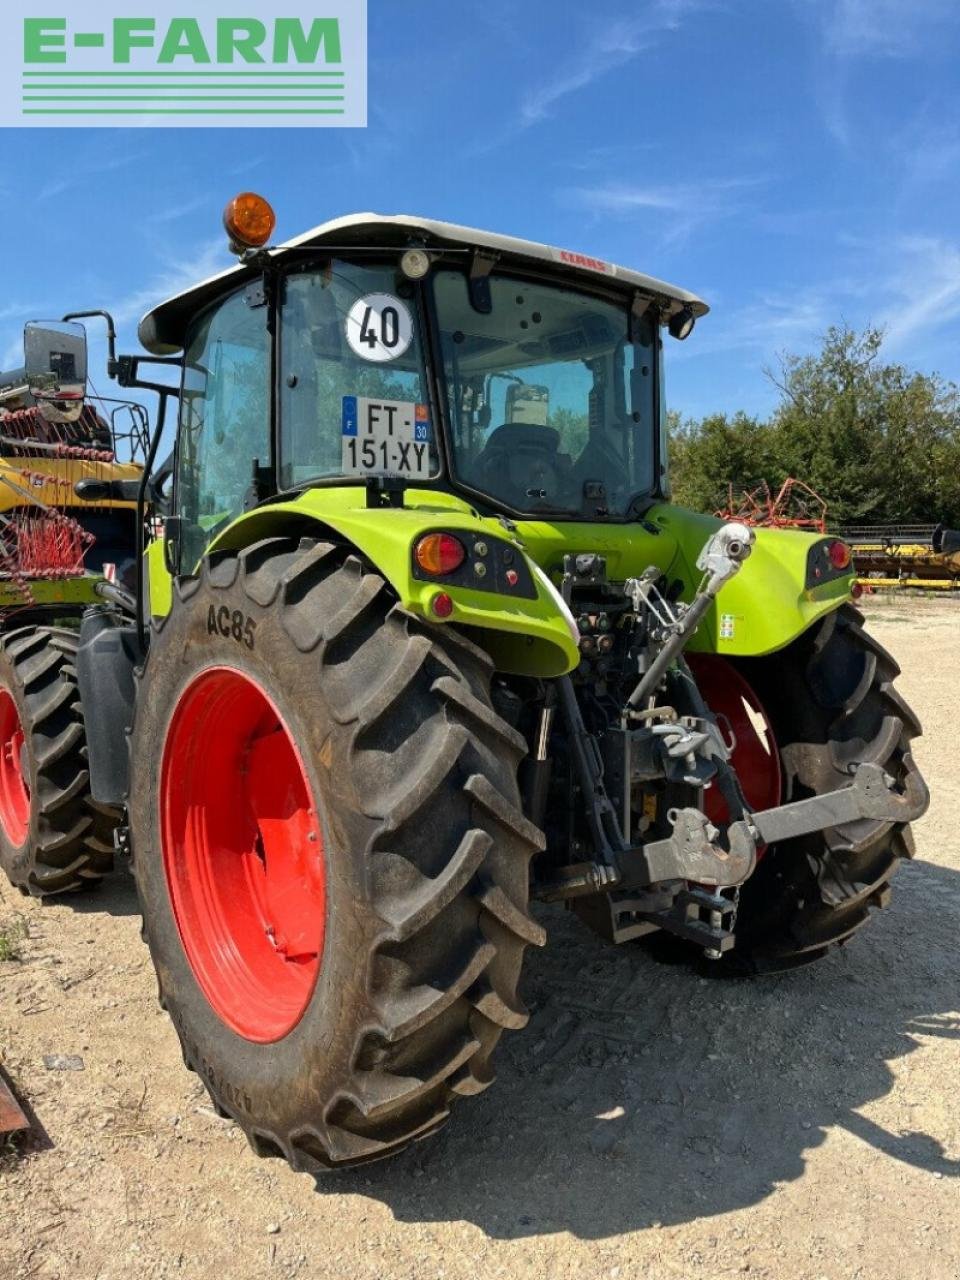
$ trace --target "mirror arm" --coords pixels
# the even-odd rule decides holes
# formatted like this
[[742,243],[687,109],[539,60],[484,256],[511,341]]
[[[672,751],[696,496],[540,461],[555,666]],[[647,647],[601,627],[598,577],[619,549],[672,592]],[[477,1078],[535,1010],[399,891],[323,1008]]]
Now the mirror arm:
[[117,381],[121,387],[153,391],[160,395],[179,394],[179,387],[144,380],[139,377],[139,367],[141,363],[146,363],[183,369],[183,358],[130,355],[122,355],[117,360]]
[[62,318],[64,323],[89,318],[102,318],[106,321],[108,349],[107,373],[110,378],[115,378],[118,371],[118,364],[116,356],[116,327],[112,315],[104,310],[93,310],[69,313]]

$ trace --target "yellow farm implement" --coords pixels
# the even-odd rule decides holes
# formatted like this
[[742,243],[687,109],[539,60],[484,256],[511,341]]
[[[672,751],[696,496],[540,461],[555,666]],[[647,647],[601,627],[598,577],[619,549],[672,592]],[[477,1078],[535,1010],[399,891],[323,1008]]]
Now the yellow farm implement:
[[876,525],[845,528],[841,535],[852,548],[859,581],[865,588],[914,588],[944,591],[960,589],[960,537],[951,531],[932,525]]

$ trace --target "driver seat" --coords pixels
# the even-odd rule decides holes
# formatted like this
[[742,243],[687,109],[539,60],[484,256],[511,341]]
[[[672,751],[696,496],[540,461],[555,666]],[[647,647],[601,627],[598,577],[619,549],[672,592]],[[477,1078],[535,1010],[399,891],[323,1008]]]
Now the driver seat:
[[551,463],[557,464],[560,439],[559,430],[545,425],[521,423],[505,423],[492,432],[473,465],[473,480],[480,488],[495,490],[504,483],[506,464],[509,458],[519,453],[532,453],[546,456]]

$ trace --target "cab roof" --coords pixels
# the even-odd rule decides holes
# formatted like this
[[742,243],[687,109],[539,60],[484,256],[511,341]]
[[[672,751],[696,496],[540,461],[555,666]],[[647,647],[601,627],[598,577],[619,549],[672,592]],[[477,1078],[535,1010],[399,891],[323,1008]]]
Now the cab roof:
[[[415,244],[430,249],[476,249],[490,251],[517,265],[547,263],[560,276],[596,282],[598,276],[627,292],[639,292],[659,302],[668,316],[687,306],[699,317],[709,311],[705,302],[692,293],[655,278],[591,256],[527,240],[411,215],[385,215],[369,212],[336,218],[267,251],[271,258],[279,259],[296,248],[332,246],[346,249],[359,246],[403,249]],[[188,325],[193,316],[218,296],[258,273],[257,265],[239,263],[159,304],[145,315],[139,326],[139,338],[145,349],[155,355],[170,354],[182,350]]]

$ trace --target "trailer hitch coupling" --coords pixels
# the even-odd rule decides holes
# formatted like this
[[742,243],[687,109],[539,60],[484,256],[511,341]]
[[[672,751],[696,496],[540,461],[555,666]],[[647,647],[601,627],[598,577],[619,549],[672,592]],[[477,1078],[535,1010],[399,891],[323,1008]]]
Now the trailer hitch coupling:
[[725,847],[719,843],[720,833],[700,810],[690,808],[672,812],[673,832],[669,838],[623,851],[619,859],[623,887],[640,887],[673,879],[719,888],[731,888],[742,884],[755,869],[757,846],[775,843],[865,819],[895,822],[910,822],[921,816],[928,806],[928,791],[917,771],[911,771],[904,793],[893,791],[893,780],[876,764],[865,762],[855,767],[851,786],[763,811],[750,813],[727,828]]

